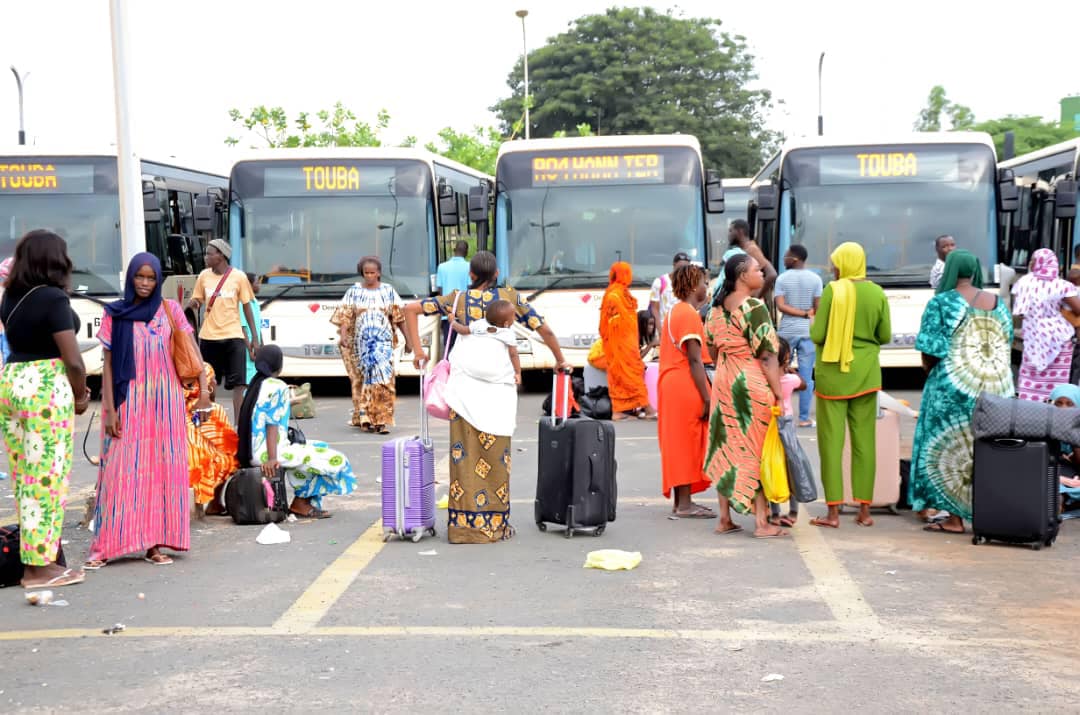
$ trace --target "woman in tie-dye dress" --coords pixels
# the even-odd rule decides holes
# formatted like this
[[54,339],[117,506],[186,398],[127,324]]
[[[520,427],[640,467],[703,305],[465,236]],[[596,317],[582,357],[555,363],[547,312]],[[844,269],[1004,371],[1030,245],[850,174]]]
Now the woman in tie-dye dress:
[[1012,311],[1015,316],[1022,316],[1023,353],[1017,384],[1020,400],[1044,401],[1057,384],[1069,381],[1072,355],[1072,346],[1075,330],[1061,314],[1062,307],[1067,306],[1075,313],[1080,314],[1080,300],[1076,286],[1060,278],[1058,260],[1052,249],[1035,250],[1028,274],[1021,278],[1012,288],[1013,300]]

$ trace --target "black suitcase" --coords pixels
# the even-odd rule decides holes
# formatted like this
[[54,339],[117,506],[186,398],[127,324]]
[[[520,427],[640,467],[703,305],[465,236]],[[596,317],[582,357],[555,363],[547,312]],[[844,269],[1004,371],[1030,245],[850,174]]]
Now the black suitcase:
[[225,508],[237,525],[262,524],[285,521],[289,509],[283,468],[279,468],[272,479],[265,478],[260,467],[241,468],[230,477],[222,490],[222,498]]
[[[18,524],[0,527],[0,588],[15,586],[19,585],[24,574],[24,565],[21,560],[20,551],[20,528]],[[66,561],[62,545],[58,545],[56,564],[66,567]]]
[[614,427],[610,422],[587,419],[541,419],[539,426],[538,478],[534,508],[535,520],[540,531],[546,531],[548,523],[566,526],[564,534],[568,539],[579,531],[588,531],[595,536],[602,535],[607,523],[616,519],[617,492]]
[[972,510],[973,543],[977,544],[991,540],[1030,545],[1037,550],[1044,546],[1051,546],[1057,537],[1060,521],[1057,511],[1058,501],[1058,468],[1054,454],[1054,442],[1014,439],[984,439],[976,441],[974,452]]

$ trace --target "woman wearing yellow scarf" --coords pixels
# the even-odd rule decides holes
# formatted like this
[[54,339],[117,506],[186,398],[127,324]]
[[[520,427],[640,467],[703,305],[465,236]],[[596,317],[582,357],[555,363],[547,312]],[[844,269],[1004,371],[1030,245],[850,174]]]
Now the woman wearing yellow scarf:
[[811,327],[811,338],[818,348],[815,366],[815,388],[821,473],[829,516],[811,520],[813,525],[839,528],[839,508],[843,501],[842,455],[846,428],[850,426],[852,496],[861,504],[856,523],[862,526],[872,526],[869,509],[873,494],[876,465],[875,434],[878,392],[881,388],[880,347],[891,339],[890,311],[884,292],[878,285],[866,280],[866,259],[864,249],[857,243],[849,242],[839,245],[831,255],[834,278],[823,290],[818,311]]

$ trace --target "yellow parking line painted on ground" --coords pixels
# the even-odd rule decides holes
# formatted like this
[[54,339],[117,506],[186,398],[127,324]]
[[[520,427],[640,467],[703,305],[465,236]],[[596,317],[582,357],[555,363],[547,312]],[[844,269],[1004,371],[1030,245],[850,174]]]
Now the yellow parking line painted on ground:
[[[333,562],[329,565],[274,624],[274,630],[290,633],[301,633],[311,631],[345,592],[360,573],[384,547],[382,523],[380,519],[373,524]],[[435,470],[436,474],[448,472],[448,457],[444,456],[437,464]]]
[[825,539],[820,527],[804,524],[791,530],[797,549],[812,577],[818,594],[826,604],[841,627],[860,631],[872,635],[881,634],[882,626],[857,585]]

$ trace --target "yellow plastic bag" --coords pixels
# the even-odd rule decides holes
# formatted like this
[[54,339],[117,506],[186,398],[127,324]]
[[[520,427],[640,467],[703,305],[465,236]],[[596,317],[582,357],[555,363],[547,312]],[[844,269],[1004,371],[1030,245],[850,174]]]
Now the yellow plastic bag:
[[637,567],[642,561],[642,556],[640,552],[630,552],[614,549],[595,550],[588,553],[584,568],[592,568],[612,571],[619,570],[631,570]]
[[780,503],[790,501],[790,490],[787,475],[786,456],[779,433],[777,418],[780,414],[780,408],[775,405],[772,409],[772,418],[768,427],[763,445],[761,464],[761,482],[765,497],[769,502]]
[[599,370],[606,370],[608,365],[606,357],[603,348],[602,340],[598,339],[591,345],[588,355],[587,362],[593,367]]

